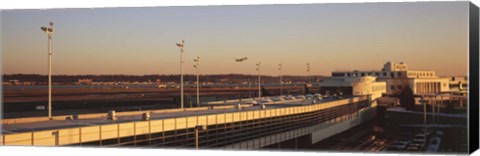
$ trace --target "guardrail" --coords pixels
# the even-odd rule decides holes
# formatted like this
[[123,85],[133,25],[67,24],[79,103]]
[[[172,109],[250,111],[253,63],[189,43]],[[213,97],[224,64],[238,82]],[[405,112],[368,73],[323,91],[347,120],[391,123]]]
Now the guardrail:
[[192,128],[198,125],[215,125],[227,123],[274,117],[317,111],[333,107],[344,105],[355,102],[363,101],[369,99],[366,97],[354,97],[352,98],[344,99],[316,104],[310,105],[260,110],[245,111],[229,113],[183,117],[179,117],[167,119],[144,121],[138,121],[126,123],[110,124],[71,128],[39,131],[10,134],[5,134],[0,136],[2,145],[43,146],[52,146],[78,144],[94,141],[117,138],[148,134],[157,133],[175,130]]

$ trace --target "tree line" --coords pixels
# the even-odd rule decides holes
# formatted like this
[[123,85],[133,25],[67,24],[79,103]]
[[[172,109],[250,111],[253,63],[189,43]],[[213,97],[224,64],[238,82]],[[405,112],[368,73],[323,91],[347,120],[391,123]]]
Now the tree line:
[[[76,82],[80,79],[92,79],[93,82],[156,82],[158,79],[162,82],[179,82],[180,75],[176,74],[171,74],[169,75],[52,75],[52,81],[58,83],[71,83]],[[231,74],[230,74],[215,74],[211,75],[201,75],[200,77],[201,81],[206,82],[227,82],[232,83],[245,82],[249,81],[252,82],[256,82],[258,78],[258,75]],[[48,82],[48,76],[39,74],[3,74],[3,82],[8,82],[12,80],[17,80],[23,82],[29,81],[32,82]],[[325,76],[313,76],[309,77],[305,76],[283,76],[284,82],[290,81],[297,82],[302,81],[306,81],[310,79],[315,80],[319,80]],[[279,82],[279,76],[269,76],[261,75],[262,82]],[[184,76],[184,80],[193,82],[196,81],[196,75],[186,74]]]

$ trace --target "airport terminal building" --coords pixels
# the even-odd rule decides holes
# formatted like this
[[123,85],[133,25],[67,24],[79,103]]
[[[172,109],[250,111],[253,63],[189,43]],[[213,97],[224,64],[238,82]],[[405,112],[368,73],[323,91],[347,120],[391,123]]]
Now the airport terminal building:
[[449,85],[449,78],[441,78],[436,75],[435,71],[425,71],[409,70],[408,65],[402,62],[398,63],[387,62],[384,65],[383,69],[379,71],[360,71],[356,70],[352,71],[338,71],[332,72],[332,78],[338,78],[359,77],[372,76],[378,78],[375,80],[382,82],[386,82],[386,93],[392,95],[397,95],[407,86],[409,86],[415,94],[431,94],[435,93],[446,92],[450,90]]

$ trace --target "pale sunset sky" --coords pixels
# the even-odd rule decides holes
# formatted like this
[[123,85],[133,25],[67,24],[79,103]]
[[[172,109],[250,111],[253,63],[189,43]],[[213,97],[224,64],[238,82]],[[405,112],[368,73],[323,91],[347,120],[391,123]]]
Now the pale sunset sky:
[[[255,63],[262,61],[262,75],[279,75],[278,64],[283,62],[285,75],[307,75],[305,63],[311,63],[311,75],[327,75],[336,70],[380,70],[386,61],[406,62],[411,70],[434,70],[440,76],[455,75],[467,75],[468,59],[468,2],[411,2],[407,3],[314,4],[282,5],[224,6],[168,7],[122,8],[68,9],[33,10],[3,10],[1,14],[2,42],[2,66],[4,74],[47,74],[47,35],[40,30],[40,26],[47,26],[50,21],[55,22],[55,33],[53,37],[53,74],[127,74],[132,75],[155,74],[179,74],[179,50],[175,43],[185,39],[184,67],[185,73],[194,74],[193,59],[200,56],[200,74],[225,74],[229,73],[256,74]],[[249,57],[244,63],[235,62],[234,58]]]

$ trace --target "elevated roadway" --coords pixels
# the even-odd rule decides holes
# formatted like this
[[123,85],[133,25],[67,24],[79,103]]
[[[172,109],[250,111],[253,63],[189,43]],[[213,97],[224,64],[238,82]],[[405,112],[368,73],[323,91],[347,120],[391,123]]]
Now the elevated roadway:
[[118,120],[108,120],[105,114],[98,114],[82,115],[76,120],[65,120],[68,116],[57,117],[52,120],[26,118],[22,119],[12,119],[1,121],[4,123],[1,138],[2,145],[61,146],[87,145],[108,146],[151,146],[174,147],[195,147],[195,127],[201,125],[207,128],[199,132],[198,136],[200,148],[221,148],[244,149],[259,148],[281,142],[290,139],[308,135],[311,142],[317,142],[331,135],[338,133],[361,123],[375,115],[374,106],[368,96],[358,96],[339,99],[328,98],[313,103],[308,100],[285,101],[267,105],[263,108],[259,106],[243,105],[239,108],[232,105],[217,105],[187,109],[178,109],[151,111],[151,118],[147,121],[142,120],[142,112],[132,112],[118,113]]

